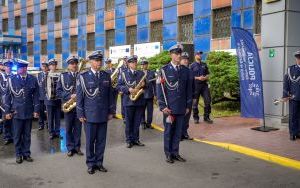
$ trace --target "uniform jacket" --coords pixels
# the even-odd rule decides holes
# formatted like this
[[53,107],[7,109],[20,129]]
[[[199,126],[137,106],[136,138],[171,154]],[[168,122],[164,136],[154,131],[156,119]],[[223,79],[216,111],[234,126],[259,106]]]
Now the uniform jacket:
[[[169,63],[161,68],[160,74],[162,79],[158,79],[158,81],[156,86],[157,96],[159,104],[160,110],[162,110],[167,107],[171,110],[173,115],[182,115],[186,113],[186,109],[188,108],[190,109],[192,105],[192,78],[190,75],[190,70],[186,67],[180,64],[180,69],[177,71],[174,69],[171,63]],[[164,99],[163,90],[165,90],[166,100]]]
[[33,76],[29,74],[28,73],[25,80],[22,79],[20,75],[15,75],[11,76],[8,80],[8,88],[5,95],[4,99],[5,105],[5,114],[7,114],[13,112],[14,114],[14,118],[21,119],[31,119],[33,118],[33,114],[34,112],[38,113],[39,111],[39,88],[36,77]]
[[57,95],[62,101],[62,103],[64,103],[71,99],[71,95],[76,93],[76,78],[78,73],[74,73],[74,77],[71,72],[65,72],[60,75],[60,78],[57,84],[56,91]]
[[76,93],[77,97],[76,100],[77,104],[76,107],[77,113],[77,117],[80,118],[85,117],[87,120],[87,122],[96,123],[102,123],[108,121],[108,115],[114,113],[113,104],[113,99],[111,82],[110,75],[104,71],[99,71],[99,78],[97,78],[95,74],[90,70],[82,73],[78,76],[76,87]]
[[41,72],[39,73],[38,73],[37,77],[39,88],[39,100],[45,100],[46,96],[45,89],[45,85],[46,73],[42,72]]
[[289,66],[287,73],[284,77],[283,90],[283,98],[289,97],[290,96],[294,96],[293,100],[300,101],[300,67],[297,65],[291,65],[293,66]]
[[142,106],[145,104],[144,95],[143,93],[136,101],[133,101],[129,98],[130,94],[129,89],[130,87],[133,88],[138,84],[144,75],[144,74],[142,71],[138,70],[135,71],[135,74],[134,75],[130,69],[126,69],[126,70],[122,72],[121,76],[119,76],[117,87],[118,91],[123,93],[123,102],[124,106]]
[[155,80],[156,82],[155,77],[155,72],[151,70],[147,70],[146,83],[144,90],[144,98],[146,99],[150,99],[154,97],[155,95],[156,97],[156,87]]

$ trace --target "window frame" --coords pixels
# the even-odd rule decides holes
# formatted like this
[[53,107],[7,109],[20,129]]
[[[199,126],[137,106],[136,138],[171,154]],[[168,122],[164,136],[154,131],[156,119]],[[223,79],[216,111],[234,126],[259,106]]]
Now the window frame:
[[[71,20],[76,19],[78,19],[78,1],[74,1],[70,2],[70,11],[69,9],[70,13],[70,18]],[[71,11],[75,9],[77,11]],[[75,5],[76,3],[76,8],[74,7]]]
[[[231,37],[231,15],[232,7],[230,6],[226,6],[228,7],[224,7],[212,10],[212,39],[226,38]],[[223,26],[227,26],[225,28],[221,27],[218,27],[218,23],[222,23]],[[224,15],[228,15],[226,16],[220,14],[222,13],[221,11],[223,10]],[[216,16],[220,16],[219,17],[216,23]],[[228,21],[229,19],[229,23],[228,23],[224,21]],[[221,30],[219,33],[218,30]],[[218,14],[219,14],[221,15],[217,15]],[[224,13],[225,11],[226,13]],[[217,12],[218,11],[220,12]]]

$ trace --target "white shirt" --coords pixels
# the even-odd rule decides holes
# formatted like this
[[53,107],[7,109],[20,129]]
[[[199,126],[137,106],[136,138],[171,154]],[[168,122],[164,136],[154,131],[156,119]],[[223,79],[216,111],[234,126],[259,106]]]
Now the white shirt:
[[74,72],[70,71],[70,72],[74,78],[76,72]]
[[179,65],[174,64],[171,60],[171,64],[173,68],[177,71],[177,67],[179,67]]
[[135,70],[130,69],[131,73],[134,74],[135,72]]
[[96,74],[97,73],[100,71],[97,71],[92,68],[91,67],[91,70],[94,74],[95,76]]

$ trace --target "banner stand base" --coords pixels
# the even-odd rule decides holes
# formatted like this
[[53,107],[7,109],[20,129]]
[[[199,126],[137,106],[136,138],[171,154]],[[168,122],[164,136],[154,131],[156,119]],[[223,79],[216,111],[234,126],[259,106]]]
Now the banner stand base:
[[271,127],[264,126],[260,126],[262,127],[257,127],[251,128],[252,130],[264,132],[276,131],[280,129]]

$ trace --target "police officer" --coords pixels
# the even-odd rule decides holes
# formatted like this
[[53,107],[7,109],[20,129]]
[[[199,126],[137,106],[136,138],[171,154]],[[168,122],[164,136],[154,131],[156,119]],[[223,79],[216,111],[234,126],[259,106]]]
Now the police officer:
[[300,50],[295,53],[296,63],[297,64],[288,67],[287,73],[284,78],[283,89],[283,98],[284,102],[289,100],[289,126],[290,140],[295,142],[296,138],[300,138],[300,134],[299,133],[300,129],[299,125],[300,121],[300,73]]
[[192,105],[192,83],[189,70],[187,67],[180,65],[181,54],[184,47],[180,44],[176,44],[169,49],[169,51],[171,58],[171,62],[161,68],[159,76],[157,80],[157,95],[160,109],[163,113],[164,133],[164,149],[166,157],[166,162],[170,163],[174,163],[174,159],[185,163],[186,160],[179,155],[179,145],[181,137],[182,128],[184,124],[185,116],[189,111]]
[[[190,108],[188,113],[185,116],[184,124],[183,125],[181,140],[188,139],[186,140],[191,140],[193,139],[189,136],[188,131],[189,126],[189,122],[191,115],[191,111],[192,109]],[[180,64],[188,68],[189,68],[189,54],[187,52],[183,52],[181,56],[181,59]],[[192,71],[189,69],[190,74],[192,82],[194,82],[193,75]],[[194,92],[194,83],[192,83],[192,92]]]
[[135,88],[138,83],[139,85],[144,74],[141,70],[136,70],[137,66],[137,56],[132,56],[127,59],[128,65],[128,69],[122,72],[122,74],[118,81],[117,87],[119,91],[123,93],[123,103],[125,110],[126,127],[125,129],[127,148],[132,148],[134,145],[139,146],[144,146],[144,144],[140,142],[139,137],[139,129],[144,108],[145,102],[143,94],[136,100],[134,101],[130,99],[130,94],[136,94],[139,88]]
[[[1,80],[4,80],[5,78],[4,74],[5,72],[5,66],[4,68],[3,63],[4,59],[1,59],[0,63],[0,94],[2,96],[4,96],[5,88],[3,87],[1,87],[2,85],[1,86],[2,81]],[[0,122],[0,136],[3,132],[3,122]],[[0,106],[3,107],[3,101],[1,96],[0,101]],[[3,112],[0,108],[0,118],[5,119],[2,116]]]
[[[78,69],[79,58],[74,55],[70,55],[66,60],[67,65],[68,63],[68,72],[65,72],[60,75],[60,78],[57,84],[56,92],[58,97],[61,99],[63,104],[70,100],[71,98],[76,100],[76,79],[78,72],[77,73]],[[77,117],[76,113],[76,109],[74,108],[69,112],[65,112],[65,117],[64,115],[65,120],[66,134],[66,144],[68,152],[67,155],[68,157],[72,157],[74,154],[83,155],[83,154],[80,149],[81,145],[81,131],[82,127],[81,123]]]
[[197,125],[199,122],[199,112],[198,108],[199,100],[200,96],[202,96],[204,101],[204,121],[210,124],[214,123],[213,122],[210,118],[211,108],[211,99],[209,87],[207,82],[209,78],[209,72],[207,64],[202,61],[202,56],[203,52],[202,51],[198,51],[195,55],[195,62],[191,65],[190,69],[191,69],[194,75],[194,80],[195,78],[194,84],[195,90],[194,88],[193,103],[193,115],[194,121]]
[[[112,60],[109,58],[108,57],[105,61],[106,65],[106,72],[111,75],[115,72],[115,68],[113,67]],[[118,94],[118,90],[115,88],[113,88],[113,100],[114,98],[113,103],[114,112],[113,114],[114,118],[116,116],[117,100]]]
[[107,169],[103,167],[103,161],[104,153],[106,142],[107,128],[107,124],[108,120],[112,119],[112,115],[114,111],[113,106],[112,88],[110,75],[104,71],[100,71],[102,64],[103,54],[101,50],[94,52],[87,57],[90,61],[91,68],[87,71],[80,74],[77,83],[76,91],[77,101],[77,116],[83,124],[85,130],[86,138],[86,163],[88,167],[88,174],[94,174],[96,169],[102,172],[107,172]]
[[[153,115],[153,107],[154,97],[156,96],[155,91],[156,86],[155,81],[155,72],[151,70],[148,69],[148,66],[149,62],[145,59],[144,58],[141,62],[142,69],[144,73],[144,74],[148,75],[146,77],[146,84],[144,90],[144,94],[145,104],[143,112],[142,117],[141,123],[144,129],[148,128],[153,129],[152,125],[151,127]],[[146,121],[145,115],[145,111],[147,111],[147,119]]]
[[27,70],[28,62],[16,58],[17,68],[17,74],[12,76],[8,80],[8,87],[7,91],[5,95],[5,116],[7,120],[11,119],[13,120],[15,152],[16,152],[16,162],[19,164],[23,162],[23,160],[30,162],[34,161],[33,160],[30,155],[31,155],[30,149],[31,141],[32,118],[38,118],[39,106],[39,100],[38,95],[39,95],[37,79],[34,76],[27,74]]
[[[60,135],[60,129],[61,109],[61,100],[57,98],[56,93],[56,88],[55,84],[58,82],[54,81],[51,89],[54,91],[55,95],[53,99],[46,95],[45,101],[44,101],[46,106],[48,121],[49,131],[50,137],[49,137],[52,141],[54,138],[58,138],[62,139],[62,137]],[[57,72],[57,63],[58,63],[56,59],[50,59],[48,62],[49,68],[49,72],[47,76],[49,76],[49,74]],[[45,83],[45,88],[47,87]]]
[[45,98],[46,100],[45,89],[45,80],[49,70],[48,63],[46,62],[42,62],[41,65],[41,71],[42,72],[38,73],[37,78],[39,86],[39,102],[40,106],[39,115],[39,121],[38,119],[39,129],[37,130],[43,130],[45,126],[47,119],[45,111],[46,111],[46,107],[44,103]]
[[[119,73],[118,78],[122,77],[122,73],[126,71],[127,71],[128,67],[128,58],[129,57],[125,56],[123,58],[123,64],[119,70]],[[120,92],[121,98],[121,113],[124,125],[126,125],[126,114],[125,114],[126,112],[124,104],[124,97],[122,92]]]
[[[1,92],[5,93],[8,85],[7,84],[7,79],[14,75],[12,73],[12,68],[14,64],[13,60],[9,59],[5,59],[3,65],[5,66],[5,70],[4,77],[2,77],[0,78],[1,90],[2,90]],[[10,119],[3,121],[4,137],[4,143],[5,145],[9,145],[9,144],[13,143],[13,127],[12,120]]]

